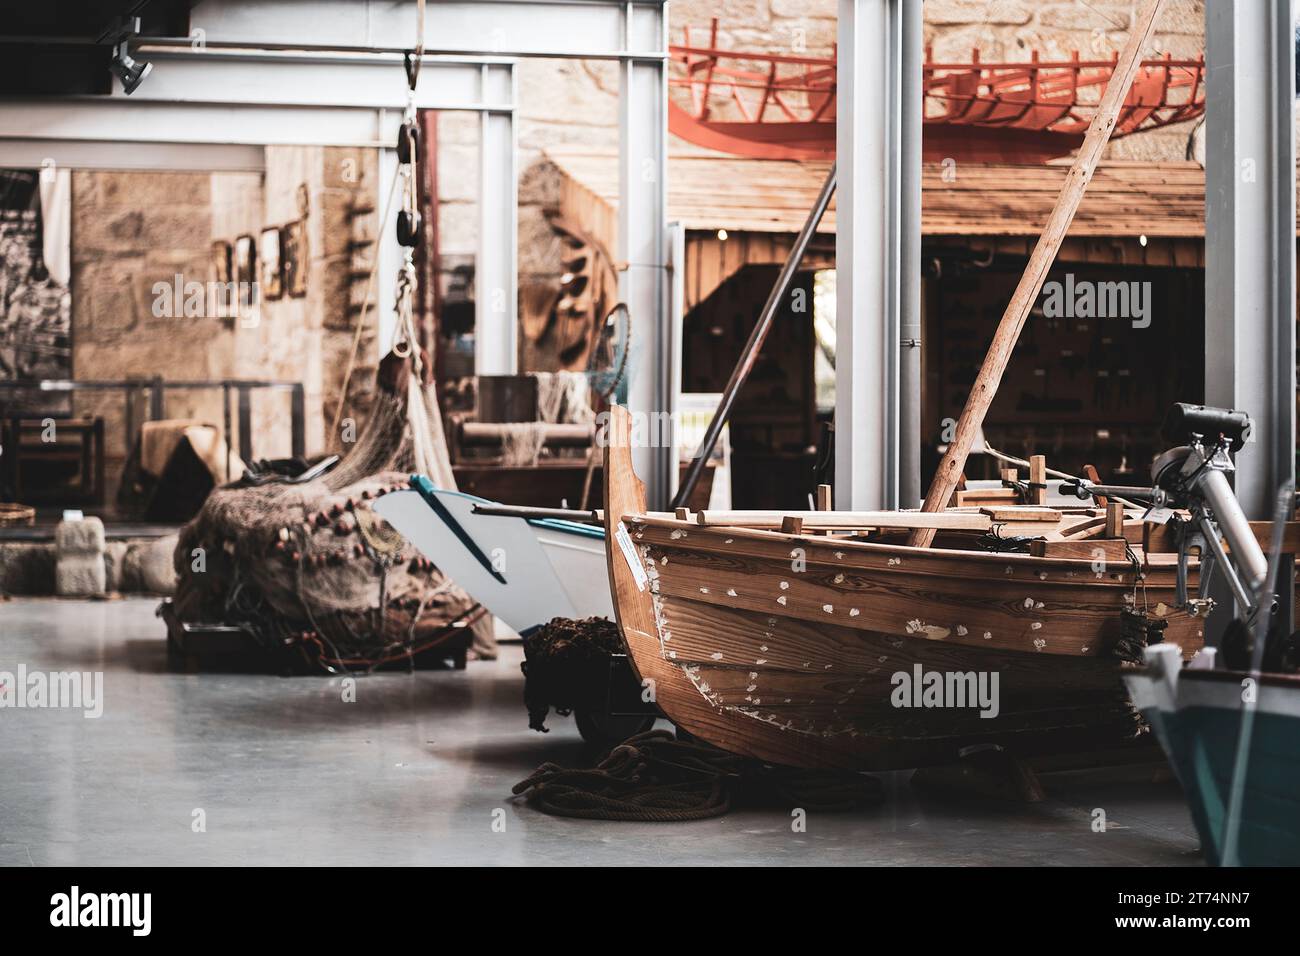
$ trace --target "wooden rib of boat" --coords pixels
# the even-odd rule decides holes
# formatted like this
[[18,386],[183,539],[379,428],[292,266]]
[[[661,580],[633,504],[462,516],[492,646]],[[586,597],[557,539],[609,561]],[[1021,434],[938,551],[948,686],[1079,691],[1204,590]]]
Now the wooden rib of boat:
[[[1023,754],[1095,749],[1136,733],[1140,719],[1126,699],[1115,649],[1123,610],[1136,604],[1165,621],[1164,639],[1190,658],[1202,644],[1200,621],[1173,610],[1175,573],[1172,563],[1148,564],[1144,587],[1135,587],[1136,567],[1127,560],[1098,567],[1095,557],[1066,558],[917,547],[647,516],[643,488],[632,470],[628,414],[615,407],[607,444],[605,508],[610,582],[618,622],[640,679],[651,682],[658,705],[680,728],[725,750],[781,764],[846,769],[892,769],[952,760],[972,744],[997,744]],[[974,706],[895,706],[919,701],[895,693],[918,669],[972,689],[964,675],[997,675],[997,715],[986,717]],[[937,517],[912,513],[920,523]]]

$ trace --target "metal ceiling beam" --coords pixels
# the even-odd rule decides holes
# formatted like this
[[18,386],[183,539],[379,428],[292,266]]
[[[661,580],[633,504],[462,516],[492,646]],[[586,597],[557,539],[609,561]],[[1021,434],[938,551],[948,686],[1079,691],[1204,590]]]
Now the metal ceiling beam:
[[[388,53],[340,54],[192,49],[150,49],[147,42],[140,45],[139,55],[155,65],[149,77],[130,96],[130,102],[146,101],[340,107],[404,109],[407,101],[407,85],[402,56]],[[416,91],[417,107],[427,109],[512,109],[512,87],[496,85],[497,75],[508,80],[513,67],[507,59],[424,58]],[[125,97],[120,83],[114,79],[113,97]]]
[[[423,44],[428,53],[459,53],[478,56],[664,60],[667,48],[648,48],[628,43],[624,33],[625,11],[647,10],[662,14],[663,0],[442,0],[430,5]],[[227,47],[389,51],[411,50],[415,45],[416,7],[414,0],[314,0],[309,18],[296,4],[265,0],[203,0],[190,12],[191,37],[173,38],[174,43],[198,42],[212,48]]]
[[396,141],[401,111],[326,107],[298,107],[206,104],[134,103],[109,99],[94,101],[44,100],[0,101],[0,146],[8,150],[7,140],[64,140],[86,142],[151,144],[323,145],[389,148]]
[[24,138],[5,139],[0,150],[0,168],[33,169],[51,165],[71,169],[262,172],[265,168],[265,152],[263,146],[241,145],[154,143],[144,150],[139,143]]
[[[1206,276],[1205,387],[1206,403],[1241,409],[1252,414],[1256,426],[1253,439],[1238,456],[1235,490],[1250,518],[1271,519],[1279,485],[1295,478],[1296,428],[1296,246],[1294,14],[1291,0],[1257,0],[1251,3],[1211,0],[1206,5],[1207,112],[1206,129]],[[1283,633],[1290,633],[1292,574],[1289,564],[1279,575]],[[1209,637],[1222,630],[1225,614],[1212,615]]]
[[[400,56],[383,55],[357,56],[192,50],[152,53],[155,70],[134,93],[127,97],[115,79],[113,94],[107,97],[39,97],[10,99],[0,102],[0,139],[74,139],[82,141],[272,145],[322,145],[390,147],[396,140],[406,99],[406,83]],[[421,69],[415,104],[421,109],[464,110],[509,114],[514,108],[513,64],[508,61],[477,62],[461,59],[426,61]]]

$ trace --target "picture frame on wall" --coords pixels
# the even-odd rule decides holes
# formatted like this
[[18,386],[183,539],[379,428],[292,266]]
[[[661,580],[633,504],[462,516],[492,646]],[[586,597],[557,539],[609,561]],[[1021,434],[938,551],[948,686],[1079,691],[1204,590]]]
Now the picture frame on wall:
[[278,300],[282,297],[284,289],[282,273],[281,238],[281,231],[277,226],[263,230],[260,236],[258,253],[260,290],[262,297],[268,301]]
[[255,285],[258,279],[256,246],[252,235],[242,235],[235,240],[233,258],[234,279],[238,293],[238,312],[240,316],[247,315],[256,304]]
[[231,287],[232,277],[232,245],[229,241],[219,240],[211,243],[210,252],[210,269],[214,292],[212,296],[212,307],[217,318],[228,318],[233,315],[234,303],[227,292]]
[[306,296],[307,273],[305,223],[300,220],[285,225],[281,230],[282,281],[284,293],[295,298]]

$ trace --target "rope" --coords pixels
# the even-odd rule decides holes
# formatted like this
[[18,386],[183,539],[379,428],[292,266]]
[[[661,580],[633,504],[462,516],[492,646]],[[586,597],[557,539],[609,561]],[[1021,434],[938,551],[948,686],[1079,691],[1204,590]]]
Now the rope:
[[[1020,459],[999,451],[994,448],[986,441],[983,449],[984,453],[1004,462],[1026,468],[1030,467],[1030,462]],[[1084,482],[1084,480],[1065,472],[1045,467],[1043,472],[1048,476],[1053,477],[1077,484]],[[1136,509],[1142,507],[1118,496],[1108,495],[1109,499],[1120,503],[1126,507]]]
[[815,771],[772,766],[697,742],[680,740],[663,730],[637,734],[615,748],[593,769],[569,769],[547,762],[511,789],[514,795],[526,794],[528,805],[550,815],[588,819],[645,822],[681,822],[722,816],[738,803],[775,802],[812,811],[831,812],[851,810],[879,800],[881,789],[878,779],[859,774]]
[[[411,164],[399,166],[390,189],[375,239],[373,258],[362,303],[362,310],[357,322],[333,420],[330,435],[337,435],[349,387],[370,307],[370,296],[380,260],[379,247],[388,224],[398,183],[404,180],[403,207],[408,210],[417,210],[414,148]],[[408,99],[405,115],[405,120],[412,121],[416,118],[415,95],[424,49],[426,0],[417,0],[416,43],[414,49],[403,57],[408,87]],[[399,317],[403,290],[414,286],[415,281],[411,250],[407,249],[398,279]],[[417,374],[421,371],[419,352],[415,349],[415,364]],[[417,341],[412,324],[409,342]],[[404,358],[404,353],[397,352],[396,340],[393,351]],[[409,267],[412,274],[408,277],[406,273]]]
[[527,792],[528,804],[550,815],[592,819],[655,822],[673,822],[703,819],[721,815],[731,808],[731,799],[723,784],[724,776],[737,774],[741,758],[695,744],[678,741],[667,731],[651,731],[632,737],[614,749],[595,769],[566,769],[554,763],[545,763],[511,790],[516,795]]

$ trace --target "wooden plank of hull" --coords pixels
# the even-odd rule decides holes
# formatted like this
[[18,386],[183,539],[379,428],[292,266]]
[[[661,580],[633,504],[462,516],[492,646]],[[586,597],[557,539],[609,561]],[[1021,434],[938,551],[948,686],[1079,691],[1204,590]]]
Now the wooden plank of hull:
[[[833,699],[846,692],[843,681],[858,689],[853,694],[887,702],[892,687],[890,676],[919,662],[927,669],[958,672],[974,670],[999,671],[1001,696],[1033,698],[1094,692],[1118,686],[1118,670],[1115,661],[1093,657],[1062,660],[1044,654],[1008,652],[918,639],[834,625],[809,623],[736,609],[725,609],[667,596],[659,602],[661,645],[671,661],[680,666],[700,666],[719,674],[729,669],[753,682],[763,684],[762,692],[773,703],[784,703],[785,691],[805,687],[801,700],[807,701],[811,689],[807,679],[833,687],[821,699]],[[781,682],[779,689],[769,692],[766,683],[769,676]],[[728,686],[734,681],[724,675],[717,678]]]
[[1057,541],[1037,540],[1030,543],[1030,554],[1039,557],[1056,557],[1073,558],[1092,561],[1098,559],[1110,563],[1119,564],[1126,561],[1126,549],[1129,545],[1125,539],[1112,540],[1100,538],[1089,540],[1063,540]]
[[[1022,553],[996,553],[970,550],[922,549],[909,546],[835,538],[790,535],[768,530],[700,527],[671,519],[644,517],[636,513],[624,516],[642,537],[637,541],[757,558],[770,558],[789,565],[795,560],[841,568],[850,567],[862,571],[906,568],[913,573],[951,578],[980,579],[992,587],[1004,588],[1019,581],[1053,581],[1094,586],[1132,588],[1132,567],[1129,562],[1108,566],[1099,578],[1090,561],[1077,558],[1041,558]],[[1146,576],[1147,589],[1174,585],[1173,563]]]

